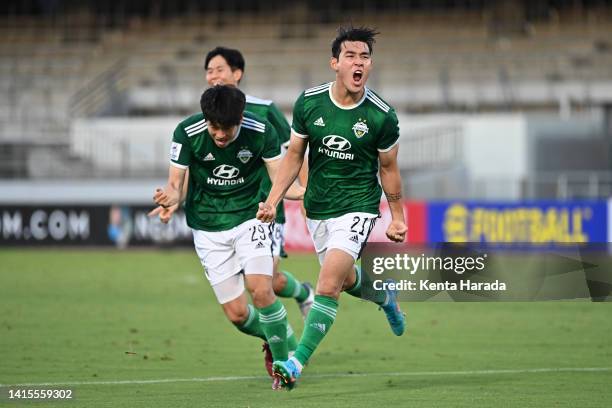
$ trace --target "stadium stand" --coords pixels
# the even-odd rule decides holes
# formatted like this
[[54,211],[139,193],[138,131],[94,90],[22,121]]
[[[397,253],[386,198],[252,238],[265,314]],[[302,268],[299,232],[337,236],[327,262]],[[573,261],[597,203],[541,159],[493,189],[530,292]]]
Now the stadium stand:
[[[220,44],[241,49],[248,63],[243,88],[250,93],[273,99],[287,114],[300,90],[331,79],[328,66],[330,38],[338,24],[337,1],[324,6],[316,2],[299,2],[300,6],[266,14],[258,2],[235,2],[235,9],[186,12],[181,3],[164,16],[165,1],[159,10],[145,2],[149,14],[131,10],[120,16],[82,9],[49,17],[5,13],[0,19],[0,88],[4,97],[0,99],[0,178],[36,178],[163,175],[163,162],[155,163],[139,172],[116,165],[130,141],[110,141],[105,160],[100,159],[100,146],[86,143],[87,137],[73,134],[88,118],[121,117],[178,117],[196,111],[198,98],[204,86],[203,58],[205,51]],[[612,104],[612,9],[608,3],[573,2],[584,7],[555,7],[563,2],[550,2],[544,18],[513,19],[513,12],[486,7],[480,2],[447,2],[457,7],[430,9],[398,5],[372,10],[365,3],[350,12],[351,21],[377,26],[382,33],[374,51],[376,68],[369,84],[402,114],[457,112],[551,112],[563,116]],[[465,179],[465,169],[460,168],[464,128],[461,121],[429,127],[413,135],[402,134],[411,148],[404,158],[404,172],[423,178],[433,191],[425,196],[442,197],[458,193],[451,186]],[[141,157],[153,160],[165,146],[159,143]],[[438,189],[429,181],[439,173],[445,187]],[[544,13],[536,8],[525,13]],[[521,186],[523,193],[533,189]]]

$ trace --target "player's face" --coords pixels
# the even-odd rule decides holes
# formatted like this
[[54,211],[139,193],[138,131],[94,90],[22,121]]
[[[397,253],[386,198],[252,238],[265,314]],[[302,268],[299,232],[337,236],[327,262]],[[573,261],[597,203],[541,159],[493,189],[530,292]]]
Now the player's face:
[[210,135],[217,147],[222,148],[226,148],[234,138],[238,130],[239,125],[230,127],[228,128],[224,128],[216,124],[208,123],[208,131]]
[[337,78],[350,93],[360,93],[364,88],[366,83],[372,66],[372,62],[369,48],[366,43],[358,41],[346,41],[341,44],[340,54],[338,59],[332,57],[331,64],[332,68],[336,72]]
[[232,71],[226,60],[221,55],[217,55],[210,60],[206,72],[206,80],[209,86],[222,85],[232,85],[237,87],[242,75],[242,71],[238,69]]

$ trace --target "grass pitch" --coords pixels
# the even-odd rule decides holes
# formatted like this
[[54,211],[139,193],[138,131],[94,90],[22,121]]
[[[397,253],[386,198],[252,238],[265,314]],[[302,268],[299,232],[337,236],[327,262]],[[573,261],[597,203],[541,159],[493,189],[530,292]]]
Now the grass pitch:
[[[0,256],[0,405],[19,406],[28,403],[6,399],[8,385],[35,384],[19,388],[73,388],[73,401],[48,401],[39,406],[105,407],[406,407],[477,407],[481,406],[544,407],[608,407],[612,397],[612,304],[583,302],[509,303],[413,303],[401,305],[407,313],[408,331],[401,337],[392,336],[382,312],[372,304],[343,295],[336,323],[308,366],[297,388],[291,392],[272,392],[264,368],[260,341],[237,332],[224,318],[193,251],[3,250]],[[304,280],[316,281],[317,263],[313,255],[291,255],[282,266]],[[284,301],[296,332],[301,333],[302,322],[293,300]]]

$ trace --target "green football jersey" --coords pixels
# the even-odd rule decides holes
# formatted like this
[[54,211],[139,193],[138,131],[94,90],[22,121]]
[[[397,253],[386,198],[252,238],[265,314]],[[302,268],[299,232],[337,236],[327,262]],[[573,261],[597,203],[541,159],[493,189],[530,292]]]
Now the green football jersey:
[[[289,142],[291,129],[289,124],[282,112],[281,112],[271,100],[267,100],[254,97],[250,95],[246,95],[246,105],[245,110],[252,112],[268,120],[277,133],[281,145],[285,148],[287,147]],[[276,222],[280,224],[284,224],[286,220],[285,217],[283,201],[280,202],[277,208]]]
[[309,176],[304,202],[308,218],[325,219],[337,217],[352,212],[378,213],[382,190],[377,178],[378,168],[378,154],[392,149],[399,140],[398,120],[394,110],[371,90],[366,88],[362,99],[352,107],[339,106],[331,97],[331,82],[304,91],[297,100],[294,107],[292,129],[297,135],[308,140],[309,150],[308,156]]
[[191,116],[180,123],[174,132],[170,155],[172,165],[181,168],[189,168],[189,183],[185,206],[185,211],[188,225],[192,228],[205,231],[222,231],[230,229],[250,219],[255,218],[259,202],[265,201],[270,188],[270,181],[264,161],[279,159],[281,154],[279,140],[275,130],[268,121],[245,110],[243,121],[235,139],[224,148],[217,147],[208,132],[206,121],[202,113]]

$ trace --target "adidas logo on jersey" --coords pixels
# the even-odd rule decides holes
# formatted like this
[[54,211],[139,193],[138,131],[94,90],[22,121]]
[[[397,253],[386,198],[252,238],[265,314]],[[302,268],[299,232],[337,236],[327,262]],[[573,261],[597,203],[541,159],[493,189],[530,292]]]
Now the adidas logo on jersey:
[[355,242],[355,243],[359,243],[359,240],[357,235],[353,235],[353,236],[349,238],[349,240]]
[[316,126],[324,127],[325,125],[325,124],[322,117],[319,117],[313,124]]
[[255,247],[255,249],[260,249],[265,247],[265,245],[260,241]]
[[209,153],[204,157],[203,161],[214,161],[215,159],[215,157],[211,154],[213,153]]
[[322,333],[325,334],[326,330],[326,325],[323,323],[311,323],[310,326],[318,330]]
[[268,339],[268,343],[278,343],[283,342],[283,339],[282,339],[276,335],[273,335],[272,337]]

